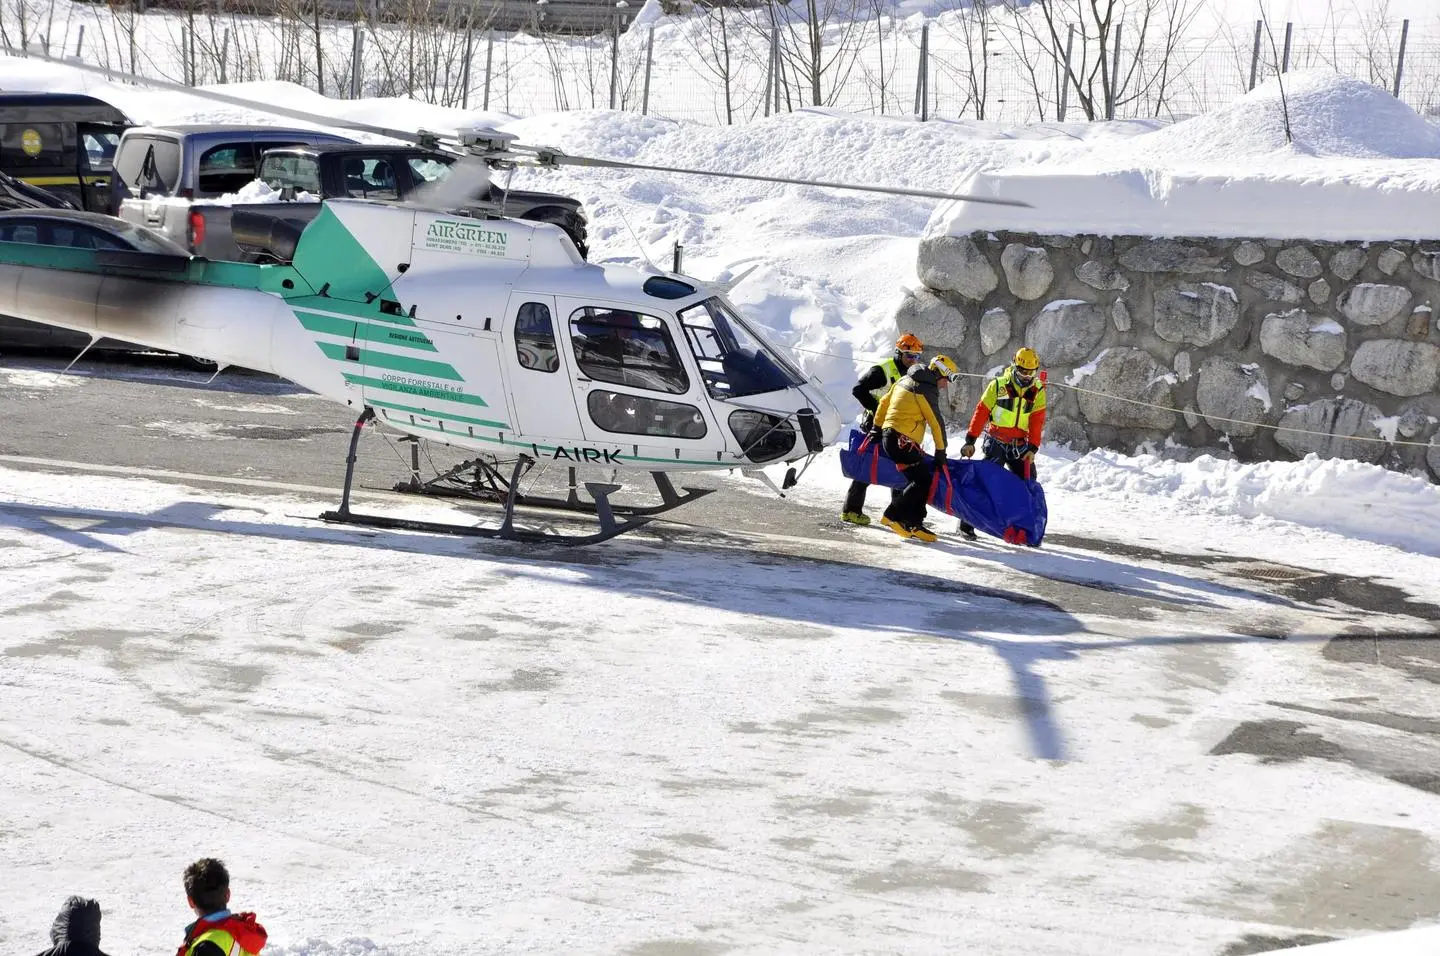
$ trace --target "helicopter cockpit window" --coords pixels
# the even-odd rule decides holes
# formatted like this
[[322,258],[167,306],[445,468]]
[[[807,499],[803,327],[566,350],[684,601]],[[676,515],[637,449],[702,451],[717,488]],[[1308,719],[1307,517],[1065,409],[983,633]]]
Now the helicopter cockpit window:
[[540,303],[524,303],[518,310],[515,326],[515,342],[518,361],[523,368],[554,373],[560,367],[552,317],[547,306]]
[[803,383],[803,379],[783,357],[778,356],[744,325],[742,320],[719,299],[713,297],[679,312],[685,336],[697,360],[708,392],[717,399],[731,399],[794,387]]
[[581,371],[597,380],[643,389],[683,394],[689,390],[688,377],[666,324],[657,317],[629,311],[584,307],[571,315],[570,328],[575,355]]
[[705,436],[707,429],[704,417],[696,407],[687,404],[640,396],[598,390],[590,392],[587,398],[587,408],[594,424],[607,431],[624,434],[693,439],[699,439]]

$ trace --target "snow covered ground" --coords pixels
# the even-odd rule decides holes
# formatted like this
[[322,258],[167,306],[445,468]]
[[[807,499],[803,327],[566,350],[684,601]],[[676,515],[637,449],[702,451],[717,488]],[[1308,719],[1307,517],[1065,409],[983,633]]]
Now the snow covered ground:
[[[1329,652],[1331,636],[1349,631],[1434,639],[1402,598],[1440,602],[1440,558],[1334,533],[1344,518],[1254,519],[1256,482],[1354,493],[1354,472],[1367,472],[1365,505],[1404,497],[1413,528],[1391,527],[1396,542],[1440,516],[1440,490],[1364,466],[1298,465],[1218,479],[1212,466],[1173,466],[1168,485],[1147,460],[1096,455],[1068,462],[1048,458],[1054,533],[1115,539],[1204,558],[1195,568],[1056,545],[1035,551],[993,545],[916,547],[871,530],[839,544],[764,535],[668,544],[649,536],[563,553],[315,525],[332,494],[236,487],[232,492],[97,473],[0,469],[0,684],[0,775],[6,795],[0,850],[7,871],[0,949],[36,949],[54,908],[73,891],[101,898],[110,952],[155,951],[186,918],[177,875],[192,856],[218,854],[233,867],[237,904],[260,912],[281,955],[496,952],[910,952],[1211,954],[1245,934],[1289,938],[1402,928],[1435,915],[1437,796],[1385,774],[1327,759],[1266,759],[1222,746],[1241,728],[1290,719],[1354,747],[1352,716],[1375,709],[1435,722],[1433,684],[1387,667],[1347,666]],[[1371,578],[1397,589],[1394,607],[1377,612],[1276,598],[1224,569],[1240,557]],[[1423,775],[1435,750],[1382,729],[1380,742]],[[802,487],[831,506],[837,481],[824,461]],[[387,503],[386,512],[436,516],[443,508]]]
[[[788,533],[638,537],[562,554],[396,533],[372,534],[315,525],[333,490],[157,481],[76,468],[43,475],[11,462],[0,476],[0,950],[37,951],[58,903],[73,891],[100,897],[114,956],[166,946],[186,918],[178,874],[191,858],[214,853],[231,863],[239,906],[258,910],[280,956],[476,952],[907,952],[1217,954],[1240,937],[1347,936],[1440,917],[1436,727],[1433,605],[1440,603],[1440,488],[1352,461],[1247,465],[1048,451],[1042,460],[1055,542],[1038,551],[948,543],[925,549],[870,530],[839,540]],[[884,347],[931,203],[645,174],[562,172],[525,180],[579,196],[591,212],[596,259],[636,257],[631,229],[655,260],[682,241],[689,272],[720,278],[760,265],[734,295],[843,396],[859,361]],[[724,130],[593,111],[500,120],[525,141],[637,161],[930,187],[977,169],[1084,162],[1146,141],[1158,124],[1137,122],[1023,129],[805,114]],[[213,104],[115,86],[125,108],[156,122],[220,117]],[[72,380],[5,369],[0,388],[33,389],[63,435]],[[1259,562],[1285,566],[1298,583],[1335,580],[1338,596],[1298,597],[1241,573]],[[0,84],[87,85],[63,69],[0,60]],[[827,456],[791,496],[833,510],[841,483]],[[417,120],[402,104],[356,103],[371,122]],[[1277,733],[1295,753],[1267,754],[1247,734]],[[1341,599],[1352,587],[1388,598],[1365,608]],[[1109,554],[1080,545],[1095,538],[1139,550]],[[227,396],[262,419],[283,408]],[[294,88],[269,85],[250,92],[298,102]],[[444,509],[387,502],[386,511],[431,515]]]

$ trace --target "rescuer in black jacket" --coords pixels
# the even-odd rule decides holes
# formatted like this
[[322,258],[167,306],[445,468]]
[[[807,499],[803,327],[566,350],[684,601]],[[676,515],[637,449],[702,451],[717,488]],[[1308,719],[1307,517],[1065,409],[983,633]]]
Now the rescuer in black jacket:
[[[854,386],[852,393],[863,409],[860,425],[861,432],[868,432],[872,429],[873,416],[881,400],[895,383],[917,362],[923,350],[923,345],[919,337],[906,332],[897,339],[895,353],[870,367]],[[865,498],[869,485],[865,482],[854,479],[846,496],[841,515],[842,521],[861,526],[870,525],[870,519],[864,512]],[[892,490],[892,502],[898,495],[898,490]]]

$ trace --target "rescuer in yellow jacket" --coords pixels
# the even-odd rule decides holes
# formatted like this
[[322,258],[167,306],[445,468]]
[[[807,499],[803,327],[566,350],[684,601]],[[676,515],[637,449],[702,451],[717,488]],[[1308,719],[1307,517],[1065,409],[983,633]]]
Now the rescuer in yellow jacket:
[[[915,334],[905,333],[898,338],[894,354],[871,366],[852,389],[852,393],[863,409],[860,425],[861,432],[869,432],[873,426],[873,417],[880,401],[906,372],[917,363],[923,350],[923,344]],[[870,525],[870,519],[864,512],[865,499],[869,485],[862,480],[853,480],[842,507],[841,520],[860,526]],[[892,500],[898,493],[897,489],[892,495]]]
[[[1022,347],[1015,354],[1011,365],[1001,375],[987,383],[970,420],[961,454],[967,458],[973,455],[980,434],[985,434],[984,458],[1001,465],[1025,479],[1035,479],[1033,459],[1041,443],[1047,407],[1045,380],[1039,372],[1039,356],[1029,347]],[[962,519],[959,529],[966,538],[975,539],[974,528]]]
[[874,417],[874,426],[879,432],[884,454],[893,461],[907,480],[906,486],[885,511],[881,523],[900,536],[930,542],[938,537],[924,523],[933,474],[922,447],[927,429],[931,434],[935,447],[935,467],[943,469],[946,459],[945,426],[940,411],[940,393],[957,373],[957,367],[949,357],[940,355],[931,360],[928,366],[914,366],[890,390],[880,402]]

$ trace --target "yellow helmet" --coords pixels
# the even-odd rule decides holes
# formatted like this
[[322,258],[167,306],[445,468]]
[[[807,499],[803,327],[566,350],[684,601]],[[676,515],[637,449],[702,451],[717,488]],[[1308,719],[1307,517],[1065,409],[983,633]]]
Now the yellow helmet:
[[1013,364],[1020,370],[1032,373],[1039,369],[1040,363],[1037,353],[1028,347],[1020,347],[1013,357]]
[[941,354],[934,357],[929,364],[930,370],[936,374],[937,378],[952,380],[958,379],[958,368],[955,362],[946,355]]

